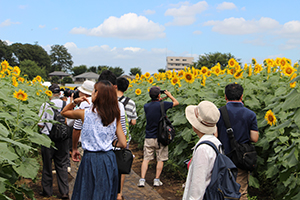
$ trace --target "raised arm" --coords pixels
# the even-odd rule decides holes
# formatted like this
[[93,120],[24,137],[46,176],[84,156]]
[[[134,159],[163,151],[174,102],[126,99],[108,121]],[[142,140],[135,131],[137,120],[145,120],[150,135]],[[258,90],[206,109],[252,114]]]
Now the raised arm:
[[179,103],[176,98],[172,96],[172,94],[168,91],[166,89],[164,93],[171,99],[173,103],[173,107],[177,106],[178,104],[179,106]]

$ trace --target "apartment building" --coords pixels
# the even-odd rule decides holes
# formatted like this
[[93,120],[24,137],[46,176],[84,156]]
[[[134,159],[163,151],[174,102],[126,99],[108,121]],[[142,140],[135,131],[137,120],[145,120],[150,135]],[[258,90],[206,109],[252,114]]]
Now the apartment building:
[[193,64],[193,59],[195,58],[191,57],[174,57],[168,56],[166,60],[167,60],[166,71],[170,70],[174,70],[173,69],[178,71],[179,70],[184,69],[185,66],[188,66]]

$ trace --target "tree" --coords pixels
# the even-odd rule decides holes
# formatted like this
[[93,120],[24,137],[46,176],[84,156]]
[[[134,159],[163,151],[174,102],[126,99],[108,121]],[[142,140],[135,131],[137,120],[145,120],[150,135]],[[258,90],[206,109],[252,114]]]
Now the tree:
[[201,69],[200,68],[203,66],[205,66],[210,69],[218,63],[220,63],[222,69],[223,69],[228,65],[228,61],[232,58],[233,58],[238,62],[241,60],[236,58],[230,53],[223,53],[217,52],[215,53],[210,53],[202,55],[199,56],[199,60],[198,61],[194,63],[195,68]]
[[72,68],[73,63],[71,54],[69,53],[68,52],[67,48],[62,45],[52,45],[51,48],[50,55],[52,71],[63,71],[67,72],[73,69]]
[[51,67],[50,58],[47,52],[40,46],[36,44],[35,45],[27,44],[15,43],[11,45],[10,48],[12,52],[12,56],[15,61],[17,66],[20,66],[21,61],[30,60],[35,62],[40,69],[44,69],[47,75]]
[[109,70],[109,66],[105,65],[99,65],[97,69],[97,73],[100,74],[103,72],[101,71],[108,70]]
[[5,60],[12,66],[13,66],[17,65],[16,60],[13,56],[13,55],[12,51],[10,47],[7,43],[7,42],[0,40],[0,61],[4,61]]
[[161,68],[162,69],[158,69],[158,72],[163,73],[165,72],[165,69]]
[[85,65],[79,65],[81,66],[76,66],[71,69],[73,71],[73,75],[76,76],[81,74],[87,72],[87,66]]
[[57,76],[53,76],[52,78],[51,76],[51,83],[57,83],[58,84],[59,83],[61,79]]
[[137,74],[141,75],[142,73],[141,68],[137,67],[132,68],[130,70],[130,74],[128,75],[135,76]]
[[92,66],[87,69],[88,72],[92,72],[97,73],[97,67],[96,66]]
[[124,70],[120,67],[113,67],[115,68],[111,67],[108,69],[113,72],[117,77],[122,76],[120,75],[124,74]]
[[34,61],[30,60],[24,60],[20,62],[20,66],[19,66],[21,71],[21,75],[24,76],[26,74],[29,80],[31,80],[37,76],[38,75],[45,79],[47,76],[46,77],[46,72],[44,68],[40,68]]
[[62,80],[62,83],[65,83],[63,84],[68,83],[74,83],[71,77],[70,76],[66,76],[68,77],[64,77]]

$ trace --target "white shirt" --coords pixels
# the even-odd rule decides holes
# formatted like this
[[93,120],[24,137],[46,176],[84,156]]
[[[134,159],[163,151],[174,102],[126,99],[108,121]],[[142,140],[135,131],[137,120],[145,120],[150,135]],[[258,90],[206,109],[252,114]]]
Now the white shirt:
[[[41,116],[42,114],[41,120],[46,119],[51,120],[49,119],[53,119],[54,116],[45,111],[49,110],[52,111],[51,107],[50,106],[48,103],[43,103],[39,111],[39,116]],[[46,122],[48,123],[40,122],[39,121],[38,125],[44,126],[42,130],[41,129],[41,133],[43,133],[47,135],[49,135],[49,132],[47,128],[48,126],[49,130],[53,129],[52,128],[52,123]],[[54,103],[54,106],[61,108],[62,108],[63,102],[61,99],[55,97],[50,101]],[[45,105],[45,110],[43,114],[44,107]],[[61,111],[61,109],[57,109],[60,111]],[[47,127],[46,128],[46,124],[47,126]]]
[[[202,200],[204,196],[206,188],[209,184],[211,180],[211,175],[214,164],[216,157],[216,153],[214,149],[210,146],[205,144],[201,144],[193,153],[193,157],[189,169],[184,192],[182,200]],[[214,135],[203,135],[195,146],[195,147],[201,142],[206,140],[210,141],[215,144],[217,149],[221,143]]]

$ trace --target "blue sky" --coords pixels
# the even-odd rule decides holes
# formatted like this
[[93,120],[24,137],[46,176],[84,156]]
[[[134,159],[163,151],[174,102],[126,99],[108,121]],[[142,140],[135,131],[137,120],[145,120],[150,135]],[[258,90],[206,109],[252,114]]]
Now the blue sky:
[[75,0],[19,0],[7,1],[1,0],[0,29],[0,39],[12,44],[17,42],[33,44],[36,42],[49,52],[51,46],[57,44],[66,46],[71,55],[75,66],[83,65],[92,66],[105,65],[123,68],[127,75],[132,67],[140,67],[143,73],[148,72],[153,73],[166,66],[166,56],[194,56],[194,62],[198,60],[199,55],[212,52],[230,53],[245,63],[250,63],[252,57],[261,63],[266,58],[285,57],[291,59],[293,63],[300,59],[300,1],[296,0],[280,1],[276,0],[228,1],[194,1],[154,0],[148,1],[124,0],[112,1],[87,0],[83,1]]

